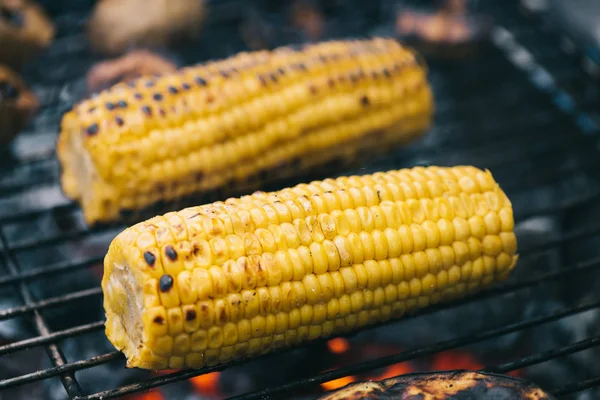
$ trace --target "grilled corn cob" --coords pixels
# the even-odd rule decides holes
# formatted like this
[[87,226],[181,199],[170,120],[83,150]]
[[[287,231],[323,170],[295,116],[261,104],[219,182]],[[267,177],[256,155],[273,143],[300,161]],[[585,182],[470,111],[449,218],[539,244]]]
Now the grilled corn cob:
[[110,245],[104,264],[105,272],[102,283],[106,316],[106,334],[115,347],[125,353],[129,366],[151,369],[201,367],[259,354],[312,339],[331,336],[401,316],[407,312],[477,290],[508,275],[517,261],[512,205],[489,172],[466,166],[449,168],[425,167],[318,181],[270,193],[262,192],[169,213],[137,224],[120,233]]
[[[228,59],[183,69],[159,78],[141,78],[130,85],[119,84],[93,98],[85,100],[63,117],[58,145],[58,156],[62,167],[61,182],[65,195],[81,202],[86,221],[90,224],[115,220],[120,214],[129,214],[162,202],[168,204],[175,200],[243,183],[279,178],[311,171],[329,162],[374,149],[382,151],[411,139],[425,131],[431,122],[433,101],[424,66],[413,52],[391,39],[376,38],[367,40],[325,42],[296,49],[286,47],[270,51],[241,53]],[[385,138],[385,143],[378,143],[379,135]],[[313,153],[320,155],[309,161]]]

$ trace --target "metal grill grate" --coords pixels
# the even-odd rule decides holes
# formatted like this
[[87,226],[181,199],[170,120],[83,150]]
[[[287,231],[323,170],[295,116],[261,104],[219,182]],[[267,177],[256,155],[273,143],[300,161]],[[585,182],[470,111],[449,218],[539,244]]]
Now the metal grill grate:
[[[490,169],[513,201],[517,223],[539,216],[563,217],[580,213],[600,202],[596,172],[599,161],[596,135],[600,132],[593,111],[600,103],[600,97],[589,89],[595,82],[580,69],[576,60],[556,51],[555,36],[540,29],[541,23],[518,15],[514,6],[494,9],[498,24],[493,33],[493,46],[477,59],[468,63],[430,62],[430,74],[438,102],[435,128],[422,142],[374,162],[362,169],[346,173],[362,173],[422,164],[454,165],[467,163]],[[124,365],[121,353],[110,351],[78,360],[67,359],[61,344],[64,340],[102,332],[104,322],[93,314],[88,321],[73,326],[48,318],[49,313],[69,312],[77,302],[101,308],[101,291],[98,284],[88,287],[62,288],[48,296],[40,288],[97,268],[110,240],[120,228],[87,229],[76,206],[59,195],[57,164],[53,150],[57,124],[61,114],[73,102],[85,70],[94,60],[86,51],[78,31],[84,14],[75,7],[74,11],[58,15],[59,38],[48,54],[26,73],[46,106],[29,131],[24,133],[15,144],[15,155],[4,160],[0,174],[0,287],[21,300],[0,310],[0,323],[24,319],[33,326],[34,335],[0,345],[0,358],[38,348],[44,348],[52,366],[0,380],[1,390],[58,377],[71,399],[109,399],[145,390],[213,371],[219,368],[177,372],[93,393],[84,390],[74,373],[112,362]],[[241,399],[273,398],[338,378],[531,329],[591,310],[600,309],[600,296],[591,292],[544,313],[503,323],[392,355],[339,368],[236,397]],[[438,306],[394,324],[401,330],[406,320],[456,309],[494,298],[498,300],[518,292],[553,284],[576,281],[584,288],[592,273],[600,271],[600,256],[592,254],[575,259],[556,260],[558,268],[536,271],[531,260],[566,249],[584,239],[600,235],[600,225],[592,224],[563,229],[535,243],[521,246],[519,270],[528,270],[504,284],[455,303]],[[570,343],[486,366],[484,370],[504,373],[600,346],[600,331]],[[224,56],[241,48],[234,33],[222,34],[233,25],[215,23],[210,34],[225,36],[218,49],[208,47],[196,52],[207,58]],[[549,389],[558,395],[567,395],[600,385],[600,376],[590,376],[580,381],[564,381]],[[364,33],[380,27],[375,23],[355,27]],[[227,16],[232,7],[221,6]]]

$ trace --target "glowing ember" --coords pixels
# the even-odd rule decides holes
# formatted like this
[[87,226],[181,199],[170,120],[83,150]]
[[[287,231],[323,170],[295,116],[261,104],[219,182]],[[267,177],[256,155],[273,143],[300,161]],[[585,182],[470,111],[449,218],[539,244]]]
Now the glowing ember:
[[334,390],[356,381],[356,378],[353,376],[346,376],[348,377],[344,377],[331,381],[322,383],[321,386],[324,390],[329,391]]
[[400,375],[406,374],[414,371],[414,370],[407,361],[402,363],[394,364],[386,368],[381,374],[374,377],[371,379],[377,380],[381,380],[386,379]]
[[219,372],[213,372],[206,374],[200,375],[196,377],[190,378],[190,381],[194,386],[199,393],[206,395],[217,396],[220,392],[218,382],[219,384]]
[[436,355],[431,367],[431,371],[437,371],[461,369],[474,370],[478,370],[484,367],[472,355],[466,352],[456,351],[446,351]]
[[342,338],[335,338],[333,339],[328,341],[328,347],[331,352],[337,354],[343,353],[348,351],[349,347],[349,344],[347,340]]

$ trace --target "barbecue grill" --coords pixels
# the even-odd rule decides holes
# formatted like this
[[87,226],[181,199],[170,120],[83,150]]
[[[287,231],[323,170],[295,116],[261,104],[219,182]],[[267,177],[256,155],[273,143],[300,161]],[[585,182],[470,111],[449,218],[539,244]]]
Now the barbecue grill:
[[[359,174],[418,165],[447,165],[468,164],[490,169],[513,202],[520,255],[519,265],[508,282],[462,301],[436,306],[401,321],[366,330],[349,339],[351,343],[397,343],[395,337],[402,336],[401,344],[383,357],[354,359],[344,365],[315,365],[299,374],[283,374],[234,390],[234,399],[313,398],[323,383],[348,376],[354,376],[402,362],[413,362],[450,350],[467,348],[475,354],[487,354],[481,359],[483,371],[503,373],[519,370],[556,396],[579,399],[600,397],[600,369],[595,361],[600,354],[600,298],[593,281],[600,277],[600,260],[597,249],[600,227],[594,222],[600,207],[600,183],[597,171],[600,98],[592,61],[572,46],[564,46],[564,37],[539,14],[524,11],[515,0],[485,5],[494,22],[488,45],[466,61],[428,59],[430,77],[437,100],[435,125],[430,133],[417,143],[343,174]],[[158,387],[166,393],[179,382],[216,371],[244,371],[245,365],[229,365],[155,375],[125,369],[124,357],[105,341],[100,268],[108,243],[123,227],[86,228],[79,208],[60,194],[54,146],[61,115],[84,94],[84,73],[97,59],[87,51],[81,29],[92,2],[47,2],[46,8],[58,25],[58,37],[52,48],[24,72],[43,104],[42,112],[1,159],[0,182],[0,332],[0,397],[15,398],[20,392],[42,398],[105,399],[143,392]],[[228,0],[210,3],[211,17],[203,36],[219,40],[203,40],[177,52],[178,62],[187,63],[223,57],[247,48],[240,32],[251,32],[269,47],[303,39],[267,4]],[[393,34],[393,3],[359,1],[329,2],[327,37]],[[247,364],[279,370],[295,360],[318,360],[323,341],[266,356]]]

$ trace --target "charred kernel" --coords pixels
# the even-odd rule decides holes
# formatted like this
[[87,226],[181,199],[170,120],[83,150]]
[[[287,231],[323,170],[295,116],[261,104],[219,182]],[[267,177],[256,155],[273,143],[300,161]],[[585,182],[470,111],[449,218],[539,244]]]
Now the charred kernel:
[[308,70],[307,69],[306,65],[303,63],[299,63],[297,64],[296,65],[296,66],[299,70],[304,71]]
[[135,93],[134,96],[137,100],[141,100],[143,97],[144,96],[140,93]]
[[174,248],[170,245],[168,245],[165,249],[165,255],[172,261],[176,261],[178,256],[177,253]]
[[153,99],[156,101],[161,101],[163,98],[162,94],[158,93],[154,93],[156,94],[153,94]]
[[141,109],[144,114],[148,116],[151,116],[152,112],[150,107],[146,106],[142,106]]
[[317,89],[314,85],[310,85],[309,88],[310,93],[314,95],[317,93]]
[[188,90],[192,87],[187,83],[183,83],[182,85],[182,89],[187,90]]
[[352,83],[356,83],[358,80],[358,76],[355,74],[350,74],[350,80]]
[[121,108],[127,108],[127,102],[123,100],[119,100],[121,101],[118,101],[117,105]]
[[279,82],[278,81],[278,79],[276,75],[276,74],[273,73],[271,74],[270,75],[271,82],[272,81],[275,83]]
[[258,76],[257,77],[257,78],[262,85],[265,86],[266,86],[267,83],[264,77],[265,76],[260,75]]
[[124,120],[120,117],[118,115],[115,119],[116,122],[118,126],[122,126],[124,124]]
[[164,117],[166,114],[164,109],[160,108],[158,111],[159,111],[159,115],[162,117]]
[[86,130],[87,134],[90,135],[96,135],[98,132],[99,128],[97,124],[96,123],[92,123]]
[[370,102],[369,98],[365,95],[360,98],[360,102],[363,107],[367,107],[370,103]]
[[161,325],[164,323],[164,318],[161,316],[156,316],[153,320],[154,323]]
[[172,287],[174,282],[172,276],[168,274],[163,274],[165,275],[162,275],[159,281],[159,288],[161,292],[168,292]]
[[283,68],[279,67],[278,69],[278,73],[281,75],[285,75],[285,70]]
[[187,310],[186,313],[185,317],[186,321],[191,321],[195,319],[197,315],[195,310]]
[[375,71],[373,72],[372,73],[372,78],[376,80],[379,79],[379,73]]
[[145,84],[145,86],[149,88],[154,86],[154,81],[147,81]]
[[195,80],[196,83],[201,86],[205,86],[207,85],[207,81],[204,78],[200,77],[196,77]]
[[335,83],[335,81],[331,78],[329,78],[327,82],[329,87],[331,88],[334,87]]
[[229,74],[227,71],[221,70],[220,73],[222,77],[227,79],[227,77],[228,79],[230,75]]
[[150,251],[146,251],[143,255],[144,259],[146,262],[150,267],[154,266],[156,259],[155,255],[151,252]]
[[168,90],[171,94],[177,94],[178,92],[177,88],[174,87],[174,86],[170,86],[169,85]]
[[89,113],[90,111],[90,113],[94,111],[96,109],[95,105],[94,107],[90,107],[88,110]]
[[116,106],[112,103],[108,102],[105,105],[106,109],[110,111],[114,109],[115,107]]

